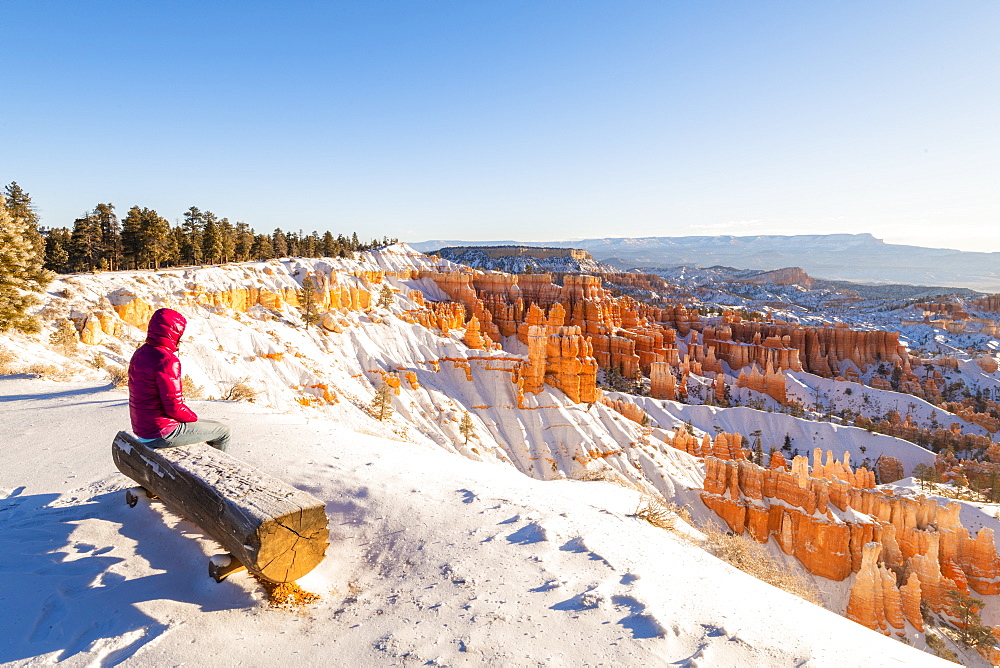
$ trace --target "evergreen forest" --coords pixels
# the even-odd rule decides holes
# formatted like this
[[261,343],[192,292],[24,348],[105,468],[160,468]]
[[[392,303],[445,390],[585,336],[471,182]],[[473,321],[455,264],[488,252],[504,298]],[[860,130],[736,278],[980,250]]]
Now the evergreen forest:
[[12,326],[22,328],[30,327],[30,321],[20,322],[27,307],[36,302],[32,294],[41,291],[55,273],[68,273],[107,270],[155,269],[179,266],[202,265],[265,260],[284,257],[352,257],[354,253],[396,243],[396,239],[383,238],[361,241],[356,232],[349,234],[286,232],[279,228],[268,234],[257,232],[244,222],[233,222],[212,212],[190,207],[176,226],[150,207],[132,206],[121,219],[112,203],[100,203],[66,227],[43,227],[31,198],[16,182],[11,182],[0,194],[0,331]]

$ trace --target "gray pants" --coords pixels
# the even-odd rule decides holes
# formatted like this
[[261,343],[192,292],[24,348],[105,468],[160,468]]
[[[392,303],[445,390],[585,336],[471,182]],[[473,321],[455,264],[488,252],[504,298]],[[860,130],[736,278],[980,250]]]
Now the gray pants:
[[210,420],[199,420],[195,422],[180,423],[170,434],[148,443],[148,447],[161,448],[173,447],[203,442],[221,451],[226,452],[229,446],[231,434],[230,428],[221,422]]

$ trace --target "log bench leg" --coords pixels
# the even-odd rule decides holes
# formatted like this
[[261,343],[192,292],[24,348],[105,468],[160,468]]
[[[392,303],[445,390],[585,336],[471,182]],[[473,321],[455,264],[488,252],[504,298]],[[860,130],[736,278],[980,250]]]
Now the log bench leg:
[[234,573],[246,570],[246,567],[231,554],[221,554],[210,557],[208,568],[209,576],[213,578],[216,582],[221,582],[230,575]]
[[157,499],[158,497],[148,490],[140,486],[132,488],[126,490],[126,502],[129,507],[134,507],[137,505],[139,497],[139,493],[142,493],[151,500]]

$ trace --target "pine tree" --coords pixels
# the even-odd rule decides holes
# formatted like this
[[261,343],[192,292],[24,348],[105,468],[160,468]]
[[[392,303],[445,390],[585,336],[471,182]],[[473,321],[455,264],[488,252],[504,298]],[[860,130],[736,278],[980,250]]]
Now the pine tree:
[[134,269],[139,267],[143,254],[142,211],[137,205],[129,209],[128,213],[122,222],[122,230],[121,234],[123,250],[123,263],[126,268]]
[[463,413],[463,417],[459,427],[460,434],[465,438],[465,444],[468,444],[469,437],[475,437],[475,427],[469,414],[467,411]]
[[992,632],[992,628],[983,623],[980,612],[984,606],[984,601],[959,590],[949,590],[948,595],[951,599],[951,605],[949,611],[959,622],[956,626],[960,641],[967,647],[993,647],[997,645],[997,639]]
[[329,231],[324,233],[322,240],[322,255],[326,257],[335,257],[339,250],[335,240],[331,232]]
[[302,288],[298,291],[299,295],[299,309],[306,327],[317,325],[320,320],[316,298],[316,286],[311,276],[306,275],[302,283]]
[[392,411],[391,398],[393,394],[393,389],[384,379],[377,389],[371,404],[371,409],[374,415],[380,422],[392,416]]
[[236,222],[234,229],[234,260],[238,262],[244,262],[251,259],[252,248],[255,240],[255,236],[247,223],[243,222]]
[[255,260],[259,261],[271,259],[275,256],[271,238],[267,235],[259,234],[254,236],[254,240],[251,249],[251,257]]
[[207,211],[203,214],[204,221],[203,244],[204,257],[202,261],[206,264],[219,264],[222,260],[223,250],[222,231],[218,221],[214,213]]
[[759,429],[752,432],[750,435],[754,437],[754,442],[752,458],[753,463],[762,466],[764,465],[764,455],[761,437],[763,431]]
[[175,259],[177,252],[169,222],[152,209],[133,206],[122,223],[122,241],[125,264],[130,268],[158,268],[162,262]]
[[202,232],[204,223],[202,212],[196,207],[192,206],[184,215],[184,220],[181,226],[184,232],[185,242],[180,251],[183,263],[196,265],[202,263],[203,251]]
[[394,302],[395,298],[393,291],[388,285],[389,284],[383,282],[376,305],[379,307],[389,309]]
[[70,271],[69,266],[69,256],[68,249],[71,242],[71,236],[69,231],[64,228],[58,228],[47,231],[49,232],[45,237],[45,260],[44,267],[49,270],[59,273],[66,273]]
[[273,257],[281,258],[289,256],[289,251],[287,241],[285,235],[280,228],[276,228],[272,236]]
[[922,489],[926,489],[930,487],[932,483],[937,483],[941,481],[941,476],[935,467],[930,465],[921,463],[914,466],[911,475],[915,478]]
[[39,231],[39,225],[40,221],[30,196],[16,182],[12,182],[5,188],[4,195],[8,210],[12,218],[23,220],[24,234],[33,248],[36,255],[44,257],[44,240]]
[[219,222],[220,254],[220,263],[228,263],[234,259],[236,246],[236,236],[234,227],[228,218],[223,217]]
[[95,216],[89,214],[75,220],[71,237],[71,242],[68,250],[69,256],[69,266],[72,271],[92,271],[97,268],[102,248],[101,232],[99,223]]
[[98,203],[92,215],[96,218],[100,231],[101,245],[98,261],[98,268],[109,270],[117,270],[121,262],[121,225],[114,211],[114,206],[109,203]]
[[12,328],[28,331],[38,331],[38,321],[25,312],[40,300],[34,293],[41,292],[51,279],[51,274],[43,268],[45,244],[36,245],[32,242],[35,237],[41,238],[35,225],[38,218],[14,216],[7,207],[5,198],[0,196],[0,331]]

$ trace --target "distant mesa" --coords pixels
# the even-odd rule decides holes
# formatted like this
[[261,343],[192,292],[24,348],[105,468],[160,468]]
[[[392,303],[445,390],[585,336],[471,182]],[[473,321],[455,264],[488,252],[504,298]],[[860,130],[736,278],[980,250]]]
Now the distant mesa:
[[503,246],[459,246],[442,248],[436,253],[447,259],[454,259],[469,253],[482,254],[492,259],[496,259],[508,257],[528,257],[537,259],[566,258],[577,260],[591,260],[592,256],[588,251],[578,249],[555,247],[548,247],[516,246],[507,245]]
[[737,280],[737,282],[762,285],[766,284],[771,285],[783,286],[798,285],[808,289],[812,287],[815,281],[801,267],[787,267],[757,274],[751,277]]

